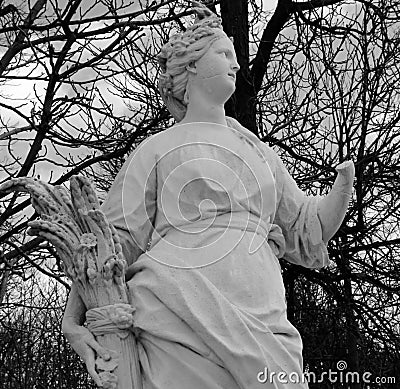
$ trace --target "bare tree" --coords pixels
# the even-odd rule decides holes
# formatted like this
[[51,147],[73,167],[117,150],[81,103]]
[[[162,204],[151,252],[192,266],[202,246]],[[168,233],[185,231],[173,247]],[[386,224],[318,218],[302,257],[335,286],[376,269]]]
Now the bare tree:
[[[1,128],[0,141],[6,151],[0,166],[0,183],[14,177],[37,176],[49,171],[48,181],[53,184],[64,184],[73,175],[85,171],[97,179],[100,189],[108,188],[109,178],[94,174],[102,162],[121,159],[149,132],[158,130],[161,123],[169,117],[160,105],[147,104],[146,99],[152,98],[156,103],[154,81],[150,76],[143,82],[143,74],[150,65],[136,53],[130,70],[121,71],[116,58],[131,55],[134,49],[145,37],[145,30],[176,17],[169,16],[170,0],[140,8],[135,1],[108,2],[100,1],[93,4],[76,0],[67,2],[38,1],[34,4],[5,5],[0,20],[0,43],[5,50],[0,63],[0,82],[2,86],[0,124]],[[54,255],[50,246],[43,244],[40,239],[27,241],[25,234],[28,220],[36,217],[29,209],[29,199],[17,195],[10,199],[1,194],[1,208],[0,223],[3,233],[0,239],[4,254],[2,258],[5,268],[1,282],[1,302],[9,276],[23,255],[45,247]],[[124,97],[118,96],[118,90],[107,90],[108,79],[123,81],[129,74],[136,90]],[[23,82],[32,95],[20,102],[14,99],[12,82]],[[127,105],[126,109],[115,109],[112,101],[123,107]]]
[[[263,10],[261,1],[223,0],[209,6],[222,17],[225,31],[233,37],[241,70],[238,76],[236,93],[227,105],[227,112],[277,149],[304,190],[316,194],[326,194],[333,182],[336,164],[350,158],[356,163],[356,185],[350,210],[339,232],[328,247],[332,261],[330,268],[319,270],[305,269],[282,262],[287,290],[289,316],[303,333],[306,365],[310,370],[324,371],[339,359],[347,360],[350,371],[367,370],[377,374],[394,374],[399,359],[399,305],[400,275],[396,262],[399,252],[399,97],[399,23],[400,0],[317,0],[303,1],[279,0],[276,9],[269,14]],[[140,6],[134,1],[101,1],[89,6],[83,1],[38,1],[28,5],[3,2],[0,11],[0,82],[2,86],[0,141],[5,151],[0,164],[0,183],[10,178],[52,172],[46,180],[53,184],[65,184],[73,174],[82,173],[92,177],[100,192],[104,193],[127,155],[143,138],[168,126],[171,120],[160,100],[155,83],[158,71],[156,55],[161,45],[173,31],[184,29],[190,3],[177,1],[148,2]],[[11,291],[27,279],[32,268],[65,284],[57,265],[57,259],[50,245],[38,239],[29,240],[26,234],[27,222],[35,217],[25,196],[1,197],[1,267],[0,301],[7,305]],[[20,81],[32,86],[33,95],[24,101],[14,101],[10,84]]]
[[[173,12],[173,0],[141,4],[136,1],[111,1],[85,2],[80,0],[62,1],[39,1],[33,2],[1,2],[0,7],[0,140],[1,146],[0,183],[16,177],[29,176],[41,178],[53,184],[68,185],[68,178],[80,172],[94,178],[100,191],[108,189],[111,179],[127,154],[149,133],[161,130],[170,118],[159,100],[154,81],[157,73],[154,51],[150,63],[148,51],[152,40],[151,30],[187,14],[188,3],[179,15]],[[47,291],[38,305],[33,302],[40,281],[52,279],[68,290],[69,284],[60,271],[60,262],[52,246],[45,241],[27,236],[27,222],[37,217],[25,195],[6,196],[0,193],[0,299],[2,319],[0,326],[4,348],[1,383],[11,388],[30,386],[33,382],[39,387],[76,387],[87,384],[87,373],[78,369],[76,377],[62,375],[63,366],[78,363],[60,338],[60,319],[65,296]],[[18,304],[14,298],[16,289],[27,288],[32,294],[20,297]],[[129,84],[129,94],[121,96],[119,86]],[[24,96],[17,96],[15,87],[19,82],[24,90]],[[129,61],[129,69],[121,67],[118,59]],[[35,327],[40,328],[46,321],[46,326],[36,334],[29,333]],[[50,304],[49,295],[57,296],[57,304]],[[52,340],[52,345],[38,340],[46,338]],[[141,51],[135,49],[143,44]],[[46,315],[52,310],[52,316]]]
[[[304,189],[315,194],[324,194],[331,187],[334,177],[334,165],[351,158],[356,164],[356,184],[351,208],[339,232],[329,245],[332,267],[319,271],[306,269],[284,264],[285,276],[291,317],[302,330],[307,344],[315,313],[319,309],[320,323],[333,323],[331,312],[335,312],[335,318],[340,324],[332,335],[330,348],[326,348],[327,343],[311,341],[317,349],[306,348],[306,360],[314,370],[321,366],[321,360],[328,359],[329,364],[341,357],[346,360],[351,371],[369,368],[378,375],[380,367],[376,363],[375,355],[399,361],[399,308],[400,274],[396,262],[399,252],[399,141],[399,11],[400,3],[396,1],[310,1],[304,2],[278,1],[277,8],[262,32],[261,42],[254,35],[255,22],[246,25],[233,17],[234,2],[226,2],[226,23],[230,25],[237,47],[255,42],[257,47],[253,54],[242,59],[242,79],[238,79],[237,97],[231,103],[231,108],[244,122],[251,120],[256,133],[263,139],[276,146]],[[313,313],[308,316],[300,296],[310,282],[319,286],[306,297]],[[253,14],[258,16],[257,10],[253,4]]]
[[28,387],[47,388],[89,388],[94,386],[89,380],[85,368],[79,358],[70,348],[61,331],[60,322],[65,302],[65,289],[56,281],[51,282],[37,275],[38,271],[34,270],[30,273],[28,281],[13,284],[13,294],[8,295],[0,312],[0,381],[3,389],[23,389]]

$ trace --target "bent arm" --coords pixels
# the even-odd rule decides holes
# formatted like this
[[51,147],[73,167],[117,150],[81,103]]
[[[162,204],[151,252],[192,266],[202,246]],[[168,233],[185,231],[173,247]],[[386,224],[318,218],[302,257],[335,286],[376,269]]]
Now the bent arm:
[[81,326],[85,321],[85,314],[87,309],[80,296],[77,290],[75,285],[72,285],[70,293],[68,299],[62,322],[62,329],[63,333],[66,333],[70,327],[70,325],[77,325]]
[[322,234],[322,240],[326,243],[332,238],[339,228],[344,219],[351,198],[354,176],[354,165],[352,161],[347,161],[337,166],[338,174],[331,190],[325,197],[321,199],[318,205],[318,216],[321,222]]

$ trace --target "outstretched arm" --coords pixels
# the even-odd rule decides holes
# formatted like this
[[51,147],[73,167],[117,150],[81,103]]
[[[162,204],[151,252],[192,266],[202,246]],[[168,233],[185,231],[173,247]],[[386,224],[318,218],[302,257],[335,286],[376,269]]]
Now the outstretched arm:
[[322,229],[322,240],[326,243],[332,238],[339,228],[344,219],[351,197],[352,190],[355,171],[354,165],[352,161],[346,161],[346,162],[339,164],[336,169],[338,174],[331,190],[324,198],[320,200],[318,207],[318,216],[320,220]]
[[308,196],[300,189],[287,170],[279,156],[270,148],[266,145],[262,144],[275,177],[277,200],[276,212],[274,221],[282,230],[286,245],[284,257],[289,262],[310,268],[320,268],[329,264],[329,257],[326,244],[339,228],[343,220],[349,204],[351,196],[354,176],[354,165],[350,160],[337,166],[338,175],[331,191],[325,197],[319,196]]

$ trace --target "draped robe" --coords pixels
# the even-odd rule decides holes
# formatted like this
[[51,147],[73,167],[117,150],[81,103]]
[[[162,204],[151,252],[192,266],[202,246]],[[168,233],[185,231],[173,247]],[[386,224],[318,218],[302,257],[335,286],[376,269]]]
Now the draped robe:
[[[276,153],[233,119],[227,118],[228,127],[210,123],[197,123],[174,126],[145,140],[130,156],[115,179],[102,209],[121,237],[124,254],[134,275],[128,283],[132,304],[135,308],[134,323],[138,336],[139,355],[144,389],[203,389],[308,388],[307,383],[292,383],[288,377],[302,376],[302,341],[298,332],[287,319],[285,293],[278,257],[309,268],[325,266],[329,261],[317,212],[319,197],[307,196],[300,190]],[[273,371],[275,378],[266,379]]]

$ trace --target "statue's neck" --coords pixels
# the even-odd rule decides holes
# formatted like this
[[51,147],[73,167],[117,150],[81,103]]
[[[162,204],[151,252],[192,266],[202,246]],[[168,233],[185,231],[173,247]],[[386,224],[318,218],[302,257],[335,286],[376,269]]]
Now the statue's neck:
[[218,124],[227,125],[225,114],[224,104],[218,104],[212,101],[202,98],[201,99],[191,98],[189,103],[187,107],[187,111],[184,118],[180,123],[181,124],[197,122],[209,122]]

